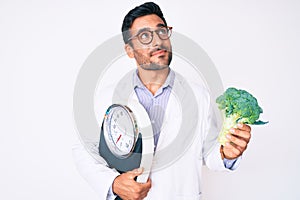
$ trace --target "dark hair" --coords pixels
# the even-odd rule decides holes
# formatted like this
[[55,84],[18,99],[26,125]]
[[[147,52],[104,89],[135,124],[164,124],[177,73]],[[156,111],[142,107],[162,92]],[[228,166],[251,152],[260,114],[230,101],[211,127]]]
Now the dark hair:
[[129,41],[128,40],[130,37],[131,36],[129,30],[131,27],[135,19],[139,17],[147,15],[154,14],[161,18],[166,26],[167,26],[167,24],[162,12],[159,6],[156,4],[152,2],[148,2],[136,7],[128,12],[123,21],[122,27],[121,31],[122,30],[123,39],[126,45]]

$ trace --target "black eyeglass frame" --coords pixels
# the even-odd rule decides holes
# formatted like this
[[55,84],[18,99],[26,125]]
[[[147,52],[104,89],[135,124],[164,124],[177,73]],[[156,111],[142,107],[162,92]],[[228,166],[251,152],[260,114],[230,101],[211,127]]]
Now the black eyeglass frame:
[[[135,35],[131,37],[127,40],[128,42],[135,38],[138,38],[138,41],[142,44],[146,44],[144,45],[150,44],[153,40],[153,32],[155,32],[161,40],[166,40],[170,38],[172,34],[172,31],[173,27],[169,26],[162,26],[167,29],[168,35],[167,33],[167,38],[161,38],[161,35],[156,32],[160,30],[161,29],[151,30],[144,30],[139,32]],[[148,42],[142,42],[139,37],[140,34],[144,32],[146,31],[150,33],[151,33],[151,40]]]

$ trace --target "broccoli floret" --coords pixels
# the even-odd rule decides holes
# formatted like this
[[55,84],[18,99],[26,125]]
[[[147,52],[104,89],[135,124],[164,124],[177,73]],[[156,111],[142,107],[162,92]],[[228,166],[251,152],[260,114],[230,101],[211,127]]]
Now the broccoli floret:
[[217,102],[219,109],[225,114],[222,129],[217,140],[223,145],[228,141],[225,136],[229,133],[230,128],[236,128],[238,123],[251,124],[256,125],[260,125],[269,123],[258,120],[260,115],[263,111],[261,107],[258,104],[257,100],[251,94],[244,90],[240,90],[232,87],[226,90],[223,94],[216,99],[216,104]]

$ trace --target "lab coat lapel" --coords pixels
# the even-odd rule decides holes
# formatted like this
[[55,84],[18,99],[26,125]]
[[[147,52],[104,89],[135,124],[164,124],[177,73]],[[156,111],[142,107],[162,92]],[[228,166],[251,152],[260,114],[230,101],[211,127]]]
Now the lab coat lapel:
[[176,72],[175,77],[174,84],[172,88],[172,91],[169,98],[165,113],[164,120],[162,126],[160,135],[157,146],[156,151],[158,151],[166,147],[176,138],[181,122],[182,112],[180,103],[185,94],[185,90],[183,89],[182,82],[182,77],[180,77]]

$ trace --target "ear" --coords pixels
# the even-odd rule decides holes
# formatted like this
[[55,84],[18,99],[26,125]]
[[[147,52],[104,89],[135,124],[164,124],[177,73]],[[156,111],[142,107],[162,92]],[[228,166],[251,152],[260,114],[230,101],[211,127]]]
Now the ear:
[[125,50],[127,54],[130,58],[134,58],[133,47],[132,48],[129,44],[125,44]]

